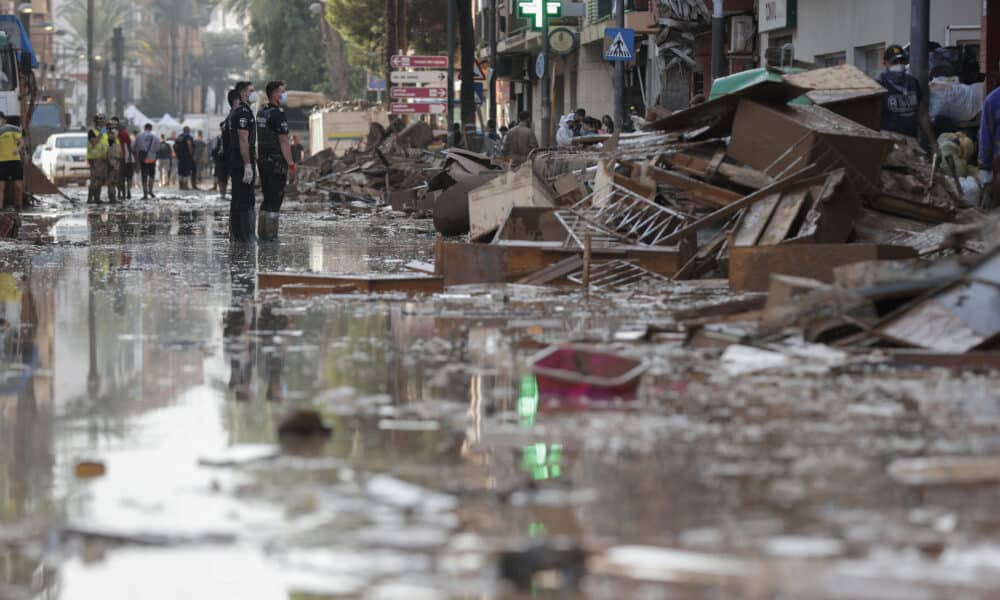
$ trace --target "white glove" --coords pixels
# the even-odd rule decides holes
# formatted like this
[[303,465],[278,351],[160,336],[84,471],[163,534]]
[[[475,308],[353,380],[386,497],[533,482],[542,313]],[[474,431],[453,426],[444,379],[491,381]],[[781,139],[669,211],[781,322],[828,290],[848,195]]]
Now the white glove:
[[993,180],[993,175],[992,171],[988,170],[984,170],[980,169],[980,179],[982,184],[990,184]]
[[252,164],[246,164],[244,167],[244,172],[242,180],[243,183],[249,185],[253,183],[254,179],[254,170]]

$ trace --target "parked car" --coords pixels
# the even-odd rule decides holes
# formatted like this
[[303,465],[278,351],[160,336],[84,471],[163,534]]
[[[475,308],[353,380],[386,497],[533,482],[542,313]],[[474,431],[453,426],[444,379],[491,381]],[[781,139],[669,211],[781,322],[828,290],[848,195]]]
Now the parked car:
[[41,170],[41,157],[44,146],[39,144],[35,149],[32,155],[32,163]]
[[85,183],[89,178],[89,166],[86,159],[87,138],[86,133],[63,133],[50,135],[43,147],[41,156],[39,160],[42,172],[57,186],[65,185],[72,182]]

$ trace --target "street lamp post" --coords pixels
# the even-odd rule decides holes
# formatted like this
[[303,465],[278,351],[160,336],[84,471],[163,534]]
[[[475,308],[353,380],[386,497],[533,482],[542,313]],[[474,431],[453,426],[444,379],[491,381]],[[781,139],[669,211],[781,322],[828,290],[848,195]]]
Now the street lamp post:
[[87,125],[91,123],[97,111],[97,93],[94,50],[94,0],[87,0],[87,21],[86,32],[87,36],[86,45],[87,69],[87,110],[86,119]]

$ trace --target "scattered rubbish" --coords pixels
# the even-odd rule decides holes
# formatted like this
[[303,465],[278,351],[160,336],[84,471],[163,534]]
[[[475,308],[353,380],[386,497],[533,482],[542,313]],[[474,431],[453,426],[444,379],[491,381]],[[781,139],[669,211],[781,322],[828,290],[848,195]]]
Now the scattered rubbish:
[[498,559],[498,570],[501,578],[512,583],[520,590],[525,591],[536,590],[572,592],[578,590],[581,581],[586,572],[587,552],[568,540],[551,539],[546,542],[536,544],[524,549],[507,551],[502,552]]
[[332,429],[324,423],[322,417],[317,411],[305,409],[296,409],[288,414],[279,425],[278,434],[279,438],[292,437],[311,437],[328,438],[332,433]]
[[386,274],[370,275],[338,275],[282,273],[262,273],[258,274],[258,285],[261,290],[279,290],[283,296],[299,297],[317,295],[361,293],[359,294],[404,293],[412,295],[437,293],[443,291],[443,278],[431,275]]
[[791,363],[789,357],[783,353],[768,351],[753,347],[740,345],[732,345],[725,350],[721,358],[723,369],[731,376],[737,376],[786,366]]
[[202,466],[213,467],[237,467],[269,460],[278,457],[280,453],[278,448],[269,444],[238,444],[227,448],[219,453],[199,457],[198,464]]
[[751,561],[731,557],[650,546],[617,546],[591,558],[588,562],[588,569],[592,574],[625,577],[645,581],[679,583],[720,583],[747,578],[760,572],[760,567]]
[[895,460],[888,466],[888,474],[894,480],[905,485],[914,486],[931,486],[964,485],[994,483],[1000,480],[1000,457],[992,456],[941,456]]
[[74,473],[77,479],[93,479],[103,477],[107,471],[105,464],[103,462],[89,461],[81,461],[76,464],[74,468]]
[[643,361],[621,355],[613,350],[581,345],[555,346],[541,352],[530,360],[532,372],[537,376],[539,394],[542,399],[549,398],[576,400],[604,401],[618,399],[625,400],[634,399],[642,375],[649,366]]

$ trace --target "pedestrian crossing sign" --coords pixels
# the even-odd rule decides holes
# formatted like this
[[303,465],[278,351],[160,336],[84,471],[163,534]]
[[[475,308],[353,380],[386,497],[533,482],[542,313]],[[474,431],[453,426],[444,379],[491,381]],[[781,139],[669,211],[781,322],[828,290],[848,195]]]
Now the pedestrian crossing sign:
[[606,28],[605,33],[605,51],[604,56],[606,61],[621,62],[631,62],[635,60],[635,31],[632,29],[616,28]]

